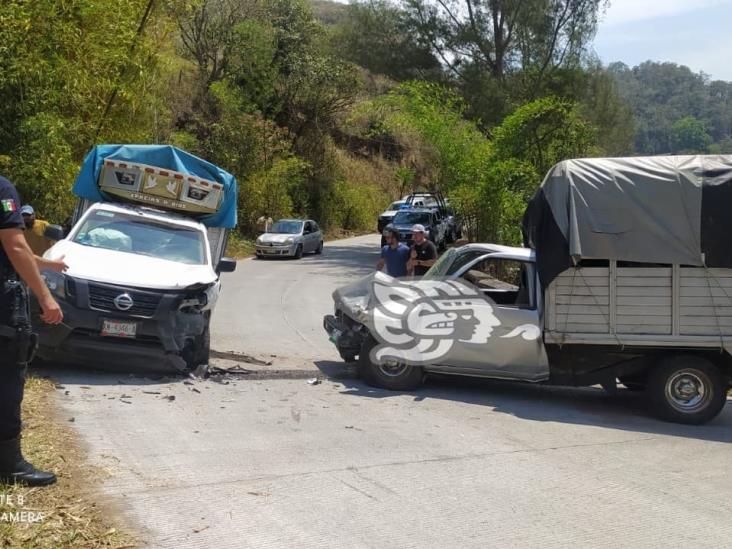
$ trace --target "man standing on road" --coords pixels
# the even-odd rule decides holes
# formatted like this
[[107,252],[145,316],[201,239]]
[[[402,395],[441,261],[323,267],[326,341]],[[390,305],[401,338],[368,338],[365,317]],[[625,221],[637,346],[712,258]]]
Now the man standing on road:
[[24,234],[30,248],[36,256],[42,256],[55,242],[45,236],[46,229],[49,225],[49,222],[42,220],[36,218],[34,209],[31,205],[27,204],[22,206],[20,210],[25,226]]
[[408,269],[413,276],[423,276],[435,262],[437,258],[437,250],[435,244],[426,238],[426,234],[425,227],[420,224],[415,224],[412,229],[413,239],[414,243],[411,249]]
[[26,367],[32,358],[36,347],[36,338],[31,329],[27,284],[36,296],[41,308],[41,319],[50,324],[59,324],[63,318],[62,312],[40,275],[39,266],[61,272],[67,268],[62,260],[55,261],[43,260],[34,256],[23,235],[25,225],[20,210],[20,201],[16,188],[6,179],[0,176],[0,482],[24,484],[30,486],[40,486],[54,483],[56,479],[54,474],[37,470],[23,458],[20,439],[21,427],[21,405],[23,397]]
[[381,257],[377,265],[377,270],[382,270],[386,265],[386,273],[393,277],[403,277],[407,275],[407,266],[410,252],[407,246],[399,242],[399,234],[394,228],[387,229],[385,238],[387,243],[381,250]]

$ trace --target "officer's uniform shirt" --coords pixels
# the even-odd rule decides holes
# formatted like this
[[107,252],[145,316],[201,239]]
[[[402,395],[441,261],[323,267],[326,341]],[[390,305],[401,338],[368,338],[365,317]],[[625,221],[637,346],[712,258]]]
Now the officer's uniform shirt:
[[[16,189],[8,180],[0,176],[0,230],[16,228],[23,230],[25,226],[20,210],[21,204],[20,198]],[[0,245],[0,266],[7,267],[11,267],[11,264],[3,247]]]

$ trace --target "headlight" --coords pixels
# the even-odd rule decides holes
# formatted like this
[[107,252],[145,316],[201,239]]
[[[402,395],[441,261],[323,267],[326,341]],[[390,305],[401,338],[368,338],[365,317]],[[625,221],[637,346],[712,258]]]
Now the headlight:
[[262,237],[260,236],[261,237],[257,237],[256,242],[256,244],[261,244],[262,242]]
[[295,241],[296,240],[292,237],[288,238],[287,238],[284,243],[288,245],[290,245],[294,243]]
[[52,294],[62,298],[65,298],[65,276],[61,273],[49,270],[43,270],[41,275]]

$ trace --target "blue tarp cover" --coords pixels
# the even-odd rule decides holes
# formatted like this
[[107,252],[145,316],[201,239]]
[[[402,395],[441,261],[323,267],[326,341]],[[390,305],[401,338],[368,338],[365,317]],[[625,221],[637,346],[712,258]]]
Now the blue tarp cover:
[[88,153],[73,187],[74,194],[81,198],[97,202],[113,201],[100,191],[98,181],[104,160],[127,161],[167,169],[221,183],[224,187],[223,197],[219,213],[199,216],[200,221],[210,227],[234,228],[237,223],[237,183],[234,176],[212,164],[180,149],[169,145],[97,145]]

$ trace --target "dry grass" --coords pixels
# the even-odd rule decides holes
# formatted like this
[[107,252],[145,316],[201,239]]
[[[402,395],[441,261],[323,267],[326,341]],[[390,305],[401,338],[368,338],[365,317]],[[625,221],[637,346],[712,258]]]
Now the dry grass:
[[[120,531],[110,517],[113,513],[102,507],[94,493],[94,486],[101,474],[85,465],[84,452],[78,447],[71,427],[59,419],[53,399],[54,385],[50,381],[31,377],[27,384],[24,405],[24,452],[29,461],[42,468],[53,470],[59,476],[59,481],[55,486],[40,488],[30,488],[0,484],[0,496],[5,496],[5,501],[0,501],[0,547],[37,548],[111,548],[136,547],[137,543],[131,536]],[[5,513],[16,513],[20,511],[44,515],[41,522],[8,523],[9,516]],[[13,505],[7,502],[7,496],[13,498]],[[18,500],[22,497],[24,501],[22,507]]]

